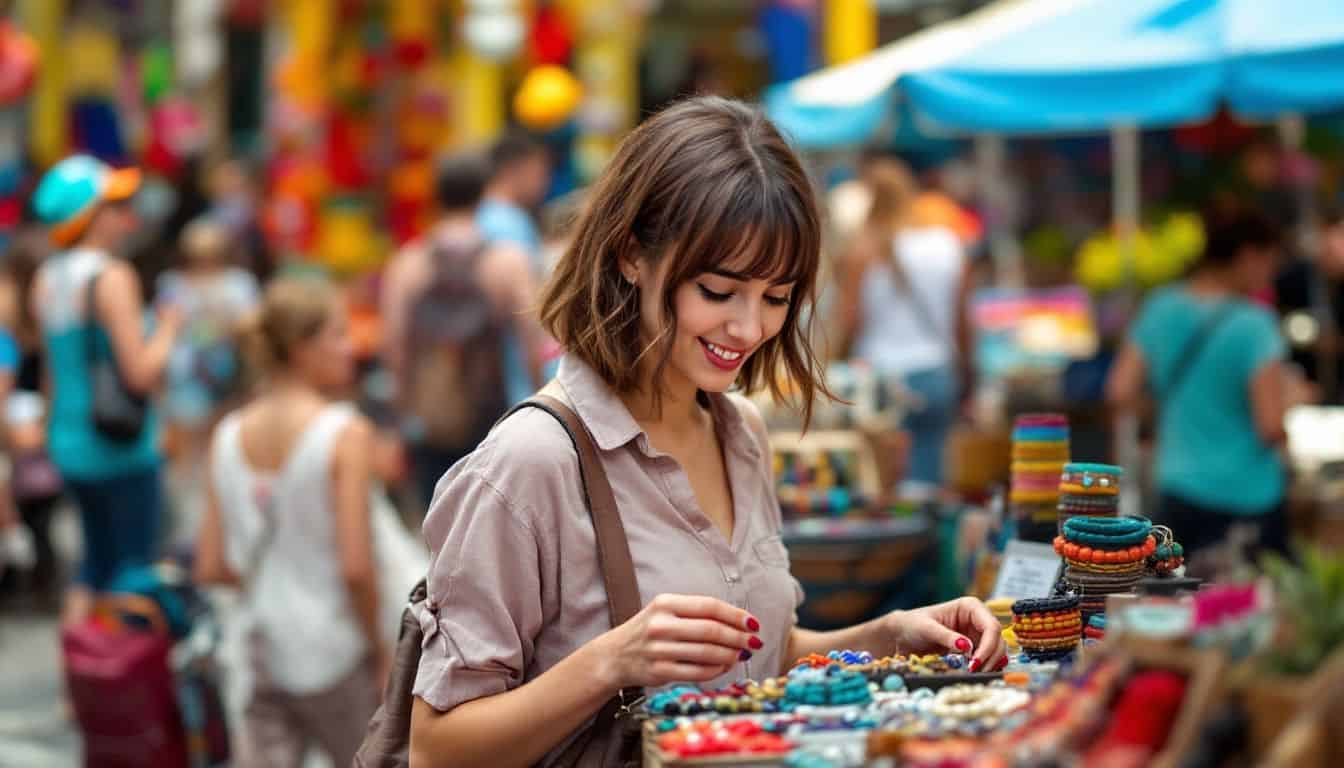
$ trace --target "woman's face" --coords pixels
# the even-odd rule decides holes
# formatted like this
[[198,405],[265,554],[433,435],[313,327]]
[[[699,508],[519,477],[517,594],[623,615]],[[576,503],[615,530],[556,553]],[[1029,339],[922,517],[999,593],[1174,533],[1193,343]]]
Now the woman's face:
[[353,348],[349,337],[347,314],[343,303],[335,299],[326,323],[317,335],[299,345],[294,352],[293,359],[296,369],[303,379],[320,391],[331,393],[341,393],[352,384],[354,377],[354,361]]
[[[662,385],[664,391],[682,388],[724,393],[733,386],[741,369],[749,357],[780,332],[787,317],[794,287],[792,282],[776,282],[755,278],[736,272],[730,263],[702,274],[676,287],[673,294],[676,326]],[[656,272],[647,260],[640,260],[635,277],[640,290],[640,313],[641,331],[646,344],[660,336],[663,321],[661,303],[665,273],[670,260],[666,259]]]

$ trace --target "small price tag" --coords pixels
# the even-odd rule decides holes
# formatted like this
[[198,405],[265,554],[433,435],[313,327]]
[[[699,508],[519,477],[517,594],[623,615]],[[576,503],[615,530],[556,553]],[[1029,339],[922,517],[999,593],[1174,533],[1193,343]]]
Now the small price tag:
[[1050,597],[1060,574],[1062,560],[1050,544],[1012,540],[1007,543],[993,592],[992,597],[1017,599]]

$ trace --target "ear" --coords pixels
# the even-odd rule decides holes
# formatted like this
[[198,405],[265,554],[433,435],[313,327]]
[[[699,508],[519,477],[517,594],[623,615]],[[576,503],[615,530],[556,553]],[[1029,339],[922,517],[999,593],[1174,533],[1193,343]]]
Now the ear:
[[640,250],[635,243],[632,236],[629,243],[618,258],[618,267],[626,283],[632,285],[639,285],[641,267]]

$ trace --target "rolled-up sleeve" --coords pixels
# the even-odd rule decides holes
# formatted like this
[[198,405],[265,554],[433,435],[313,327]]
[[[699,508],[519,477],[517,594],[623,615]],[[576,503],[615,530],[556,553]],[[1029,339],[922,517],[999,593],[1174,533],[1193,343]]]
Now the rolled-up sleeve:
[[507,691],[522,683],[544,615],[540,586],[538,541],[526,508],[517,508],[487,479],[471,468],[448,475],[441,485],[423,528],[433,557],[430,568],[427,599],[413,608],[424,634],[422,653],[413,692],[436,709],[444,712],[461,703]]

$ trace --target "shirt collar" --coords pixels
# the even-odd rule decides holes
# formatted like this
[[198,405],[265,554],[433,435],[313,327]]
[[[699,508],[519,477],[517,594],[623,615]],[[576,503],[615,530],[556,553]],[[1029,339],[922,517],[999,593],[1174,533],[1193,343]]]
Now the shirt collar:
[[[600,450],[609,451],[634,441],[641,452],[650,457],[663,455],[653,449],[644,430],[632,416],[619,396],[589,365],[576,356],[568,354],[561,359],[557,378],[576,413],[588,429]],[[725,394],[709,393],[709,399],[715,425],[726,450],[742,452],[754,460],[759,460],[761,453],[738,407]]]

